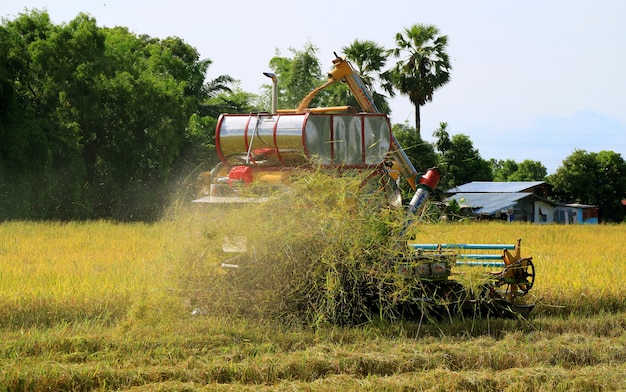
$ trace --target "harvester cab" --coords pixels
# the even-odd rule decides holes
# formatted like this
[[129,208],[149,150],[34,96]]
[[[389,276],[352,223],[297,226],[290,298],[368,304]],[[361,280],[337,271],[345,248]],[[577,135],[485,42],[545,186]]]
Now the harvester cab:
[[[392,133],[389,117],[378,110],[370,93],[349,62],[336,55],[326,82],[309,93],[295,109],[278,109],[277,104],[277,79],[274,74],[265,73],[272,81],[272,113],[222,114],[218,119],[215,138],[216,150],[221,162],[210,171],[199,176],[203,193],[196,203],[239,203],[262,202],[288,186],[291,175],[296,169],[313,166],[339,170],[356,170],[377,177],[387,196],[388,204],[398,207],[403,205],[397,182],[404,177],[415,193],[408,204],[405,231],[438,183],[441,174],[437,168],[431,168],[420,176]],[[534,305],[522,305],[519,300],[533,287],[535,273],[532,258],[521,258],[519,241],[515,245],[497,244],[408,244],[408,256],[396,261],[397,272],[423,282],[424,297],[436,302],[435,295],[456,299],[458,310],[500,315],[527,315]],[[360,106],[359,112],[352,106],[308,108],[316,94],[328,86],[340,81],[346,84]],[[476,292],[467,289],[451,278],[451,269],[459,265],[498,266],[501,270],[489,274],[489,282]],[[466,260],[465,250],[499,249],[503,254],[474,256],[473,260]]]

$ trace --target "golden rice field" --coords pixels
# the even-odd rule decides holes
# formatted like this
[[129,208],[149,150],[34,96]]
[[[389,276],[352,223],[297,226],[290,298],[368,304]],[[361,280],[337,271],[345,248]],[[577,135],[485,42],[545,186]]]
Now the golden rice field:
[[[314,329],[212,314],[193,316],[181,279],[191,260],[201,260],[206,249],[207,227],[219,223],[200,212],[153,224],[106,222],[5,222],[0,224],[0,390],[122,390],[211,391],[258,390],[481,391],[626,390],[626,288],[626,225],[567,226],[491,223],[423,224],[417,231],[417,242],[454,243],[511,243],[522,237],[522,256],[533,256],[537,277],[531,294],[538,305],[528,320],[455,320],[434,324],[403,322]],[[208,265],[206,274],[215,273],[212,266]]]

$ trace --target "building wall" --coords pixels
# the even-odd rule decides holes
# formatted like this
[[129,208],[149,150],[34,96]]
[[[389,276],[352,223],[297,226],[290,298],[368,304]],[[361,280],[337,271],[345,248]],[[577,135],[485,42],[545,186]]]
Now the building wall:
[[560,206],[555,209],[555,218],[558,223],[569,224],[599,224],[598,215],[598,208],[594,207],[572,206]]
[[514,213],[515,215],[513,220],[520,222],[534,222],[534,205],[532,197],[526,197],[526,198],[519,200],[517,204],[514,209]]
[[552,205],[542,201],[536,200],[532,197],[528,197],[518,201],[518,203],[513,207],[509,209],[508,213],[502,212],[496,214],[495,219],[519,222],[528,222],[542,224],[550,224],[555,222],[555,207]]
[[533,223],[547,224],[554,223],[555,208],[549,204],[541,201],[536,201],[534,204],[534,218]]

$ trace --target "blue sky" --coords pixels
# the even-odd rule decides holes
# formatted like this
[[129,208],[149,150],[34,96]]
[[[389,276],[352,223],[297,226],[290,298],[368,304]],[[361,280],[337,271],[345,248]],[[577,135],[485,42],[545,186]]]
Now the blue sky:
[[[84,1],[74,0],[18,0],[0,4],[0,16],[11,19],[26,9],[46,9],[55,23],[67,23],[80,12],[91,14],[100,26],[126,26],[133,32],[161,38],[177,36],[198,49],[202,57],[213,61],[207,78],[227,74],[239,79],[244,90],[258,94],[260,86],[269,82],[261,73],[268,70],[268,63],[278,50],[284,55],[290,55],[289,48],[301,49],[307,41],[319,48],[318,56],[324,67],[330,68],[333,54],[356,39],[375,41],[388,48],[393,47],[395,34],[416,23],[433,24],[449,37],[448,51],[453,65],[451,82],[435,93],[433,101],[422,108],[422,136],[432,142],[431,134],[441,122],[447,122],[450,134],[467,134],[484,159],[530,159],[542,162],[552,174],[576,148],[592,152],[611,150],[626,156],[626,2],[622,0],[480,1],[449,0],[438,1],[404,0],[339,2],[326,0],[308,1],[209,1],[115,0]],[[413,122],[413,108],[406,96],[397,96],[392,102],[392,123]]]

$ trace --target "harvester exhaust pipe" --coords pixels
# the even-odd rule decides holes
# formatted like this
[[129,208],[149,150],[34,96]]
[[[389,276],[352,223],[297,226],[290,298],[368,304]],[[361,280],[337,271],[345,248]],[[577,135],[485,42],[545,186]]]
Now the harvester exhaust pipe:
[[408,206],[407,211],[407,219],[401,234],[402,237],[409,226],[410,226],[413,220],[413,217],[416,212],[424,203],[428,198],[429,194],[435,189],[440,179],[440,170],[436,167],[427,170],[421,177],[415,193]]
[[278,110],[278,96],[277,77],[274,73],[268,72],[264,72],[263,75],[272,79],[272,91],[271,108],[271,112],[272,114],[276,114]]

